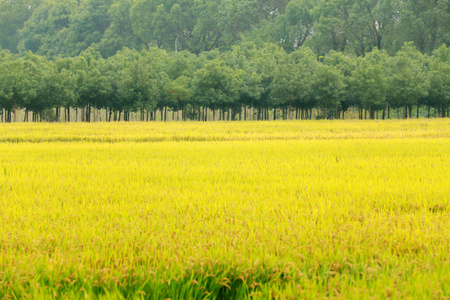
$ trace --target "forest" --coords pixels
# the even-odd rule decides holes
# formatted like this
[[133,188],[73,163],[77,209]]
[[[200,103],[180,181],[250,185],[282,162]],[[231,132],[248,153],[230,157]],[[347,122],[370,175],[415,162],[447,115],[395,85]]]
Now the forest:
[[360,119],[393,118],[392,108],[396,110],[396,117],[448,117],[450,98],[450,7],[448,0],[416,1],[378,0],[264,0],[105,0],[72,0],[66,1],[2,0],[0,7],[0,121],[8,122],[19,121],[105,121],[130,120],[131,113],[140,120],[167,120],[167,114],[173,120],[258,120],[323,118],[334,119],[343,118],[351,107]]

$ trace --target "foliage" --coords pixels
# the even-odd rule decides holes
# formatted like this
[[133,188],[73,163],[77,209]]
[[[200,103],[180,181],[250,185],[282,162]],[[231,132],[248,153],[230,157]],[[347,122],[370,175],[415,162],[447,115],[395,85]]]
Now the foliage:
[[[347,111],[351,108],[360,110],[359,117],[367,116],[361,110],[369,113],[369,118],[375,118],[382,111],[382,118],[391,118],[390,108],[404,109],[403,118],[412,117],[412,107],[418,108],[417,117],[432,114],[447,117],[449,112],[448,87],[449,48],[442,45],[432,56],[422,55],[411,43],[407,43],[395,56],[389,56],[386,51],[375,49],[360,58],[333,51],[318,60],[312,49],[303,46],[288,53],[275,44],[242,43],[223,53],[216,50],[196,55],[186,51],[171,53],[155,47],[140,51],[126,48],[105,59],[93,47],[74,58],[58,58],[53,61],[29,52],[24,56],[13,55],[7,51],[0,52],[0,108],[9,116],[0,120],[11,122],[21,110],[35,114],[55,110],[57,120],[69,120],[72,109],[72,120],[78,120],[78,108],[83,111],[82,121],[97,121],[103,114],[102,120],[111,120],[111,113],[118,114],[113,120],[119,120],[122,113],[128,122],[128,113],[141,112],[140,120],[149,119],[155,120],[156,111],[164,111],[162,119],[167,120],[167,111],[177,112],[177,119],[187,120],[224,119],[224,112],[232,114],[231,120],[253,118],[257,109],[258,120],[304,118],[344,118]],[[60,107],[65,109],[64,118],[60,118]],[[202,114],[197,110],[210,109]],[[420,108],[428,110],[419,114]]]
[[83,1],[29,0],[0,0],[0,47],[23,55],[29,51],[52,58],[59,56],[75,56],[92,46],[106,58],[125,48],[140,50],[158,47],[167,51],[178,51],[185,50],[195,54],[216,49],[227,51],[243,42],[265,43],[269,42],[276,43],[290,52],[304,45],[310,46],[318,57],[332,50],[362,56],[376,48],[393,54],[399,50],[405,42],[413,42],[421,53],[431,55],[434,50],[450,43],[448,0],[419,0],[411,1],[389,0],[174,0],[87,0]]
[[393,59],[391,66],[392,77],[390,79],[390,103],[395,107],[405,107],[405,115],[406,117],[408,107],[410,110],[411,115],[411,106],[417,103],[420,98],[426,96],[428,91],[429,82],[426,76],[426,70],[423,63],[423,55],[413,47],[411,43],[406,43]]
[[388,72],[386,72],[389,65],[389,58],[385,52],[376,50],[363,57],[358,59],[355,69],[352,74],[352,83],[353,93],[357,94],[361,102],[361,106],[369,111],[370,117],[372,120],[374,117],[373,111],[380,110],[386,107],[387,96]]

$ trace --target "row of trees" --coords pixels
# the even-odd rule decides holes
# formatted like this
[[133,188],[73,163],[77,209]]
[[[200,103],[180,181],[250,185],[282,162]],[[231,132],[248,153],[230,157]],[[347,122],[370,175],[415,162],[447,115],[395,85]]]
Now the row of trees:
[[275,44],[256,45],[249,43],[233,47],[232,51],[225,52],[211,51],[196,55],[186,51],[170,54],[158,48],[139,51],[125,49],[106,59],[98,52],[91,49],[74,58],[62,58],[50,60],[30,52],[23,56],[14,55],[6,51],[0,52],[0,98],[1,120],[8,122],[15,121],[18,110],[25,110],[24,121],[33,121],[56,118],[71,121],[74,112],[85,121],[97,121],[97,111],[102,110],[108,121],[129,120],[131,112],[139,112],[141,120],[155,120],[157,111],[163,120],[169,111],[177,112],[177,119],[209,120],[226,119],[274,119],[311,118],[313,108],[319,118],[343,118],[349,107],[358,108],[360,118],[391,118],[391,108],[401,108],[403,117],[412,117],[414,108],[425,108],[429,115],[432,108],[442,117],[449,116],[450,92],[450,48],[442,46],[430,56],[421,54],[411,43],[405,44],[395,56],[390,56],[384,51],[375,50],[359,58],[332,51],[318,60],[311,48],[302,47],[288,53]]
[[152,46],[171,51],[182,49],[197,54],[215,49],[227,50],[241,42],[276,43],[289,52],[305,45],[311,48],[318,57],[332,50],[362,56],[374,48],[383,49],[393,56],[405,42],[412,41],[421,53],[429,55],[442,44],[448,45],[450,40],[450,8],[448,0],[64,0],[0,0],[0,47],[24,55],[29,51],[49,58],[78,56],[82,52],[93,46],[105,59],[125,47],[137,50],[149,50]]

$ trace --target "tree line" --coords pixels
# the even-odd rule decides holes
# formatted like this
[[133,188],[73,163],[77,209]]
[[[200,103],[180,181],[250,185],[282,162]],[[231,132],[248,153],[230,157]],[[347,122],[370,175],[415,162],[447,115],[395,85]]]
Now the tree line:
[[248,42],[277,44],[289,53],[305,45],[311,48],[318,58],[332,50],[358,56],[362,56],[376,48],[394,55],[405,42],[412,42],[421,53],[430,55],[443,44],[448,45],[450,40],[450,8],[448,0],[64,0],[0,0],[0,48],[24,55],[29,51],[52,59],[58,57],[74,57],[90,48],[97,50],[106,59],[125,47],[139,51],[157,47],[170,52],[185,50],[195,54],[216,49],[227,51],[237,44]]
[[98,121],[101,110],[103,121],[128,121],[132,113],[142,120],[167,120],[167,115],[172,113],[171,120],[246,120],[309,119],[313,118],[336,119],[343,118],[350,107],[358,112],[359,119],[392,118],[392,108],[404,118],[424,116],[448,117],[450,100],[450,47],[442,46],[429,55],[423,54],[411,43],[406,43],[393,57],[384,50],[375,49],[363,56],[354,56],[334,51],[318,58],[312,49],[304,46],[289,52],[274,44],[242,43],[225,52],[215,50],[194,54],[188,51],[174,53],[155,47],[139,51],[125,48],[105,59],[98,51],[91,49],[81,52],[79,56],[51,59],[29,52],[22,56],[5,51],[0,51],[0,120],[4,122],[18,121],[17,112],[23,110],[23,121]]

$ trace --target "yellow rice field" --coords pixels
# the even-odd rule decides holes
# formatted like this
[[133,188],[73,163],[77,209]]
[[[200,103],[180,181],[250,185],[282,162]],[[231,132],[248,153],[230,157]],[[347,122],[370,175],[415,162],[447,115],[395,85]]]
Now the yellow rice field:
[[44,299],[56,297],[63,299],[229,299],[368,298],[450,298],[450,119],[429,120],[385,121],[331,121],[175,123],[9,124],[0,125],[0,299]]

